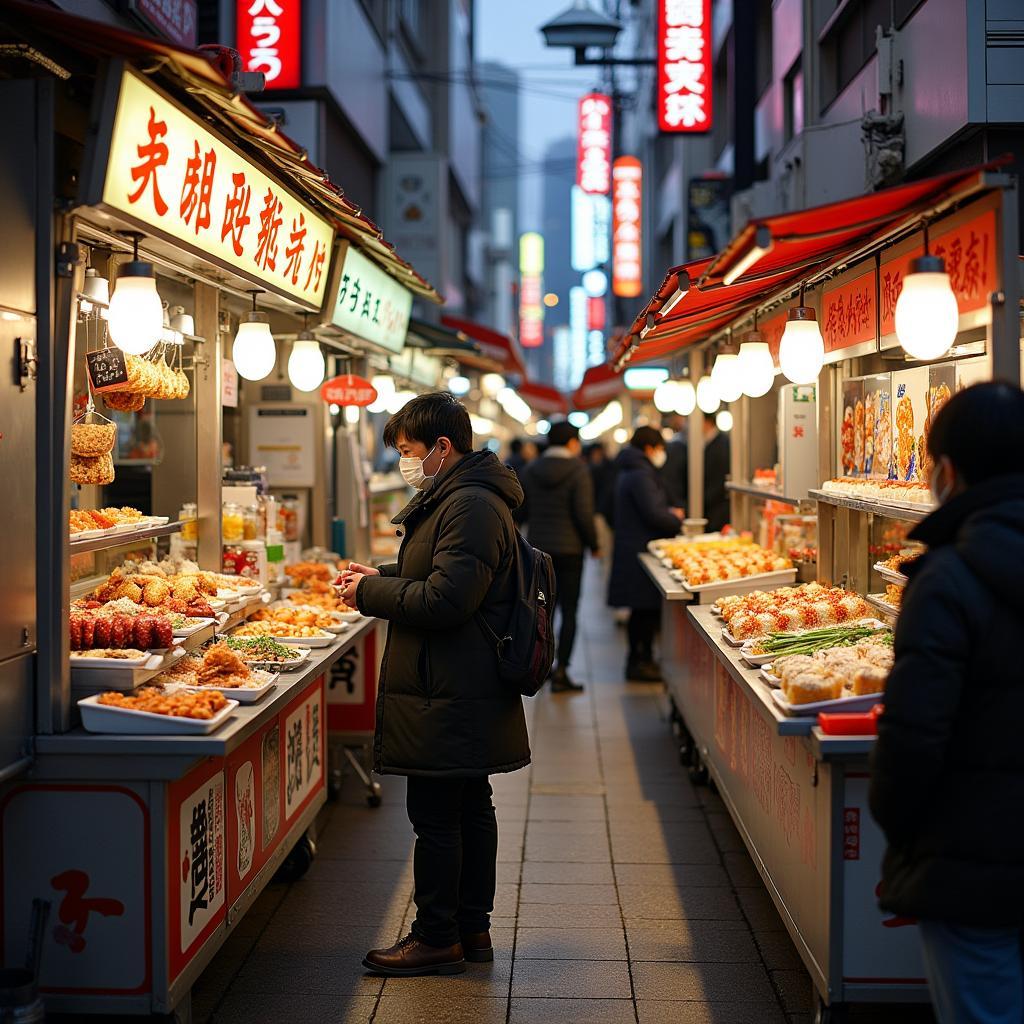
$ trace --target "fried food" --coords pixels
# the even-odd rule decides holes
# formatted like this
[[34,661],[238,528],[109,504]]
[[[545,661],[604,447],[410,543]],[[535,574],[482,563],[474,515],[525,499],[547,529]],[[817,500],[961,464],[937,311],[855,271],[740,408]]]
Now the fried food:
[[84,457],[95,458],[112,452],[115,444],[117,428],[113,423],[100,424],[86,423],[74,423],[71,428],[71,452],[75,455]]
[[241,658],[225,643],[219,643],[208,648],[203,657],[203,664],[198,673],[198,685],[215,686],[234,688],[247,685],[251,676],[250,670]]
[[105,485],[113,482],[115,477],[113,461],[109,453],[94,457],[80,456],[72,453],[70,459],[69,477],[72,482],[85,485]]
[[189,692],[181,691],[168,694],[154,688],[142,688],[134,696],[111,691],[98,696],[98,703],[102,705],[169,716],[206,720],[211,719],[227,705],[227,700],[219,691]]

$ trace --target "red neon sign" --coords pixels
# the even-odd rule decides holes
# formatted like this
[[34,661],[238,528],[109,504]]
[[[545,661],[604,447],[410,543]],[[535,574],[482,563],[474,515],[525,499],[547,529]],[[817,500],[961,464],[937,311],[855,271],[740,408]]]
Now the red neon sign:
[[236,0],[237,46],[245,70],[264,73],[267,89],[287,89],[300,87],[301,81],[301,0]]
[[611,96],[591,92],[580,99],[578,107],[577,184],[585,193],[607,195],[611,186],[611,165],[613,110]]
[[525,348],[539,347],[543,344],[544,336],[543,308],[541,295],[542,287],[542,279],[540,273],[522,273],[520,285],[520,344]]
[[664,132],[681,133],[698,133],[710,131],[712,124],[712,77],[711,0],[658,0],[658,76],[657,101],[659,129]]
[[642,164],[636,157],[625,156],[615,160],[613,170],[612,203],[613,221],[612,244],[612,260],[613,266],[612,281],[613,293],[617,296],[631,298],[640,296],[642,289]]

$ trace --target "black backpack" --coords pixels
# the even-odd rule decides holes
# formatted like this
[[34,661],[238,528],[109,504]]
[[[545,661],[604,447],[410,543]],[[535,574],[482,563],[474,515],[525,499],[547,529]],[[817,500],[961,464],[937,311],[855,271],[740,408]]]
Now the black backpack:
[[499,678],[525,696],[534,696],[540,691],[551,670],[555,655],[555,644],[552,624],[555,598],[555,578],[551,556],[531,546],[518,531],[514,530],[516,546],[513,553],[514,602],[504,637],[499,637],[478,612],[477,617],[485,633],[496,646]]

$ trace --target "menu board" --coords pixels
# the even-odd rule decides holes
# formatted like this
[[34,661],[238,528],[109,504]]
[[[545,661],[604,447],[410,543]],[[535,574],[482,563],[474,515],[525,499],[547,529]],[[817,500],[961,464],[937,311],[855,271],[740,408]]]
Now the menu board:
[[112,347],[85,354],[87,367],[93,391],[97,393],[118,388],[128,383],[129,377],[125,356],[121,349]]
[[893,388],[893,479],[906,482],[920,482],[925,479],[922,471],[925,454],[925,446],[928,418],[929,366],[893,372],[892,376]]

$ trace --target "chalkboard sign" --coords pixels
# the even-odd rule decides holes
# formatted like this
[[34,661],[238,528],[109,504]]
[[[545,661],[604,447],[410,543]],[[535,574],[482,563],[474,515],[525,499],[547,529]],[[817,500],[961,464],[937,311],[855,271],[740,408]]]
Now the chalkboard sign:
[[119,388],[128,382],[129,376],[124,354],[119,348],[108,348],[86,354],[87,368],[94,392],[101,392]]

